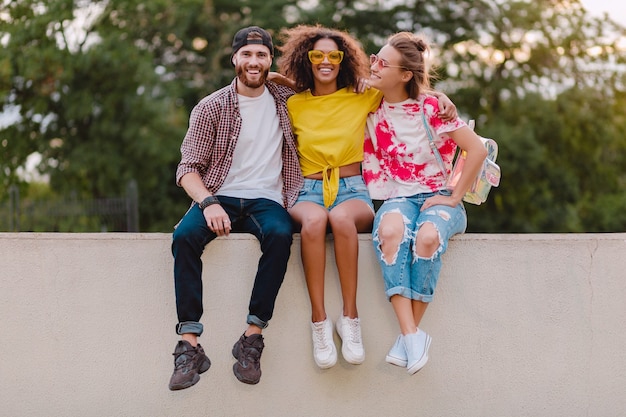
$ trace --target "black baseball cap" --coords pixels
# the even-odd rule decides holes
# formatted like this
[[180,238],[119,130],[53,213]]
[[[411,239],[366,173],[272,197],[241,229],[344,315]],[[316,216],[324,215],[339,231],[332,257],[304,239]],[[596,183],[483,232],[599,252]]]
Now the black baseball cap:
[[[241,47],[251,44],[256,44],[265,45],[269,49],[272,56],[274,55],[274,49],[271,35],[265,30],[257,26],[249,26],[251,27],[244,28],[238,31],[233,38],[232,47],[231,59]],[[252,35],[257,33],[257,36]]]

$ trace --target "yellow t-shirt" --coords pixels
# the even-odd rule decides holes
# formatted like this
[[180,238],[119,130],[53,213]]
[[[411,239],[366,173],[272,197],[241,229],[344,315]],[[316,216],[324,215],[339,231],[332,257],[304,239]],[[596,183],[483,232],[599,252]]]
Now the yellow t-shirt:
[[378,107],[382,98],[382,92],[372,89],[362,94],[354,93],[350,87],[339,90],[332,94],[314,97],[309,90],[291,96],[286,103],[296,140],[301,169],[304,176],[323,172],[324,205],[328,208],[336,198],[339,186],[339,167],[363,161],[363,152],[364,132],[368,114],[375,111]]

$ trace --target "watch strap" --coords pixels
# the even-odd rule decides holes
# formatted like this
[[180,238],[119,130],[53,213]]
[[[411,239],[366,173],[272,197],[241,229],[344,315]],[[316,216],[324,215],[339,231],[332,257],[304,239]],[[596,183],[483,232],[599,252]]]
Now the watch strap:
[[218,198],[212,195],[207,197],[201,202],[199,204],[200,209],[203,210],[209,206],[215,204],[220,204],[220,202]]

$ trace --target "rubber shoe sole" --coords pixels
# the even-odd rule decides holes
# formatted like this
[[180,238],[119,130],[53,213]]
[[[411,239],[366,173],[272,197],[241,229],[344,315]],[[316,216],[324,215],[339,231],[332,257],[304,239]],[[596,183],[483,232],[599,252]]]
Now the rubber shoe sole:
[[401,367],[406,368],[408,362],[406,358],[397,357],[392,354],[388,353],[385,359],[387,363],[397,366]]
[[233,364],[233,372],[236,377],[240,382],[252,385],[259,383],[260,379],[260,374],[258,379],[246,379],[246,377],[240,373],[239,366],[237,366],[241,364],[237,363]]
[[403,344],[402,333],[397,338],[394,344],[387,354],[385,359],[387,363],[397,366],[401,367],[406,368],[408,360],[407,361],[406,352]]
[[425,366],[428,361],[428,352],[432,339],[428,334],[426,338],[424,352],[421,358],[415,363],[408,368],[407,367],[407,372],[411,375],[415,374]]
[[210,361],[203,361],[203,362],[198,370],[198,372],[194,375],[193,379],[184,383],[178,384],[170,384],[169,389],[173,391],[185,389],[190,387],[198,383],[200,379],[199,375],[205,372],[209,369],[211,365]]

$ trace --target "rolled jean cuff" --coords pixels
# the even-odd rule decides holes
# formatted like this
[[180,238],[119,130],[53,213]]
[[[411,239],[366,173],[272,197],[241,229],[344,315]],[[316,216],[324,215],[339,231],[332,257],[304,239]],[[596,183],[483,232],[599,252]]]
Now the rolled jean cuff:
[[181,335],[187,333],[191,333],[200,336],[203,332],[203,326],[201,323],[192,321],[187,321],[185,322],[181,322],[177,324],[176,329],[176,334]]
[[257,326],[262,329],[265,329],[268,325],[268,323],[263,321],[256,316],[254,315],[248,315],[247,318],[247,323],[253,325]]

